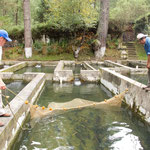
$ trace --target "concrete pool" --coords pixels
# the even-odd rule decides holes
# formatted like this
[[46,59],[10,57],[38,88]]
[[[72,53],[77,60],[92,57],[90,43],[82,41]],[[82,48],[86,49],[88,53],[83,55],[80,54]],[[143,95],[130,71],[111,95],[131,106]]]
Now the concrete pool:
[[[28,72],[21,74],[14,74],[14,72],[26,66],[31,66],[38,64],[42,64],[42,62],[33,62],[29,65],[29,62],[18,62],[7,68],[2,69],[0,74],[3,79],[26,80],[28,83],[10,103],[10,105],[16,117],[6,118],[1,119],[5,122],[6,126],[0,129],[0,149],[51,149],[90,149],[123,149],[121,142],[128,143],[124,145],[130,145],[130,148],[143,149],[149,149],[149,133],[150,113],[149,99],[150,93],[143,92],[142,87],[145,85],[120,74],[113,65],[117,65],[117,67],[128,69],[131,74],[146,71],[142,68],[132,68],[108,61],[101,67],[96,70],[86,62],[81,62],[90,70],[72,70],[64,69],[64,65],[74,64],[77,62],[62,61],[58,62],[50,62],[50,64],[56,64],[57,66],[54,70],[54,74],[50,73],[50,76],[44,73],[33,72]],[[27,99],[32,104],[38,100],[38,104],[41,105],[47,106],[49,102],[53,101],[58,102],[63,102],[72,100],[73,98],[80,97],[84,99],[88,99],[94,101],[101,101],[110,97],[112,97],[112,93],[117,94],[125,90],[128,87],[129,91],[125,96],[124,102],[127,103],[120,108],[116,109],[110,108],[109,110],[88,108],[80,109],[64,113],[64,114],[50,118],[44,118],[37,122],[32,124],[29,120],[25,121],[28,117],[29,108],[24,103]],[[73,75],[77,73],[78,77],[82,82],[77,85],[71,82],[77,78]],[[16,137],[20,130],[20,125],[25,125],[29,130],[23,130],[17,138]],[[10,111],[8,105],[5,110]],[[44,140],[39,142],[38,138]],[[41,132],[41,136],[39,136],[39,132]],[[50,137],[49,141],[45,141]],[[20,102],[20,96],[22,100]]]
[[[105,149],[107,150],[112,149],[129,150],[150,149],[150,142],[146,139],[150,139],[150,134],[149,127],[141,121],[139,117],[134,114],[131,110],[127,109],[127,105],[122,105],[122,108],[115,108],[103,109],[87,108],[81,109],[65,112],[60,115],[52,117],[46,117],[42,119],[34,121],[28,120],[25,124],[29,129],[21,132],[15,142],[11,148],[11,150],[22,149],[30,150],[30,149],[53,150],[90,150]],[[69,101],[77,97],[82,98],[89,100],[96,101],[102,101],[107,98],[112,97],[112,93],[107,90],[103,85],[97,84],[83,84],[79,86],[76,86],[72,84],[63,84],[61,87],[60,84],[52,84],[51,82],[47,82],[42,93],[38,100],[37,104],[41,106],[47,106],[49,102],[55,101],[58,102],[64,102]]]

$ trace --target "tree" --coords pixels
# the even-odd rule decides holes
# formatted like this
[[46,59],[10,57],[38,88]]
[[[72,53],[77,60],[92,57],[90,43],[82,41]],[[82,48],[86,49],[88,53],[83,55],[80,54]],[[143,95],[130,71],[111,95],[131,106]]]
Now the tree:
[[30,0],[25,0],[23,1],[24,15],[24,32],[25,46],[25,54],[26,58],[32,57],[32,41],[31,26],[31,22],[30,7]]
[[109,0],[100,0],[101,3],[100,8],[101,6],[100,10],[100,14],[99,23],[97,31],[97,41],[96,39],[94,44],[96,46],[94,47],[95,53],[95,57],[96,59],[100,59],[104,56],[106,48],[106,41],[108,29],[109,15]]
[[139,17],[144,15],[149,12],[149,6],[150,6],[148,2],[148,0],[118,0],[114,6],[114,7],[110,9],[110,18],[111,22],[115,22],[114,23],[118,28],[120,31],[124,31],[125,28],[128,23],[134,23],[135,20]]
[[52,0],[54,1],[48,0],[44,0],[44,2],[48,9],[44,16],[44,18],[46,21],[47,19],[49,23],[57,27],[66,30],[64,29],[68,29],[72,31],[76,30],[78,28],[87,27],[91,27],[97,24],[97,18],[98,14],[95,8],[94,3],[95,5],[95,0],[62,0]]
[[48,21],[48,20],[45,16],[47,13],[49,9],[49,6],[45,0],[40,0],[39,5],[37,8],[36,13],[35,20],[41,23]]

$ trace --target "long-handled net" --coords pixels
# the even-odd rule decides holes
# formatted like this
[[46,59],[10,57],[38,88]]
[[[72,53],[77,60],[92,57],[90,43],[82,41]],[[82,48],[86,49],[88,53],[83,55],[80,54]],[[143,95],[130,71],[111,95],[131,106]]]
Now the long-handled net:
[[120,95],[115,95],[115,96],[107,100],[101,101],[103,102],[98,102],[90,101],[78,98],[76,98],[71,101],[63,103],[57,103],[53,102],[49,103],[48,108],[42,107],[40,107],[37,105],[28,104],[30,105],[30,109],[31,119],[40,118],[46,116],[52,116],[63,113],[64,112],[68,110],[80,109],[86,107],[104,108],[106,107],[115,106],[120,107],[123,99],[124,99],[125,94],[128,90],[126,88],[126,90],[119,94]]

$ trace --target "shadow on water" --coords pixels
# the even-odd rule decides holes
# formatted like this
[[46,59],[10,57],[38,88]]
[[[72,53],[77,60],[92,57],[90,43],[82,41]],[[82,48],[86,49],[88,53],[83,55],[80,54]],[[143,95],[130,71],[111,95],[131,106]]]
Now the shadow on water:
[[[145,125],[137,116],[124,105],[120,108],[115,108],[103,109],[89,108],[79,109],[71,111],[67,111],[63,114],[56,116],[52,118],[46,117],[38,121],[32,129],[30,126],[30,120],[25,124],[31,129],[24,131],[23,130],[15,141],[11,150],[61,150],[143,150],[150,150],[150,144],[149,142],[150,138],[150,130],[149,126]],[[56,102],[64,102],[69,101],[75,98],[81,98],[94,101],[102,101],[112,96],[113,95],[102,86],[97,84],[83,84],[80,86],[75,86],[72,84],[62,84],[62,87],[58,84],[52,84],[51,82],[47,82],[45,86],[44,90],[38,100],[38,103],[41,107],[42,105],[47,106],[49,102],[55,101]]]

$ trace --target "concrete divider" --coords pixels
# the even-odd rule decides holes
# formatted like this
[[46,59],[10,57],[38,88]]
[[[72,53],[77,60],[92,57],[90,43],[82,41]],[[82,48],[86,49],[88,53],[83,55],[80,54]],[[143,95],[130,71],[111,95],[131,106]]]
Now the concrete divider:
[[128,88],[128,92],[125,96],[125,101],[130,107],[132,109],[140,115],[143,119],[149,123],[150,123],[150,92],[146,92],[141,88],[145,86],[145,85],[129,78],[124,76],[120,74],[115,72],[115,71],[110,70],[107,68],[101,68],[100,71],[100,80],[102,84],[112,92],[115,94],[117,94],[123,91],[127,88]]
[[[41,74],[36,75],[34,79],[24,87],[16,97],[10,102],[10,108],[9,107],[8,104],[5,108],[9,114],[10,113],[13,112],[15,115],[11,114],[11,117],[7,117],[1,118],[1,120],[5,125],[5,126],[0,128],[0,149],[3,150],[10,149],[10,147],[17,134],[21,128],[20,124],[22,126],[28,114],[29,110],[29,105],[27,105],[24,103],[27,99],[32,105],[34,103],[42,88],[45,82],[45,74],[43,73],[39,73]],[[10,110],[11,107],[11,111],[10,111]]]
[[97,70],[81,70],[80,73],[80,79],[87,82],[99,82],[100,80],[100,72]]
[[[130,67],[123,65],[119,63],[115,63],[115,62],[109,60],[105,60],[104,63],[106,65],[110,67],[114,67],[114,70],[118,72],[126,73],[135,74],[147,74],[147,68],[146,67],[144,68],[138,68],[140,67],[136,68]],[[128,62],[129,64],[129,61],[126,61],[126,64]],[[131,61],[130,61],[131,63],[133,62]],[[125,61],[124,62],[125,64]]]
[[27,67],[27,63],[25,62],[21,62],[19,63],[18,63],[7,68],[1,69],[0,72],[14,72],[25,67],[26,65]]
[[90,65],[88,65],[90,64],[84,61],[83,63],[85,64],[84,67],[88,69],[87,70],[91,69],[89,70],[95,70],[96,72],[96,69]]
[[[40,74],[42,73],[34,72],[26,72],[23,74],[15,74],[12,72],[2,72],[1,74],[0,72],[0,77],[4,80],[23,80],[28,82],[32,80],[32,79],[36,77],[36,75]],[[48,80],[52,81],[53,77],[53,74],[49,73],[45,73],[46,80]]]
[[100,72],[90,65],[89,62],[84,62],[86,61],[83,62],[84,66],[87,70],[80,70],[80,79],[87,82],[99,82],[100,80]]
[[65,70],[63,69],[66,62],[62,61],[59,61],[58,65],[57,66],[54,71],[53,80],[53,81],[60,82],[64,82],[62,81],[67,82],[69,82],[73,80],[74,80],[74,78],[73,71],[71,70]]

